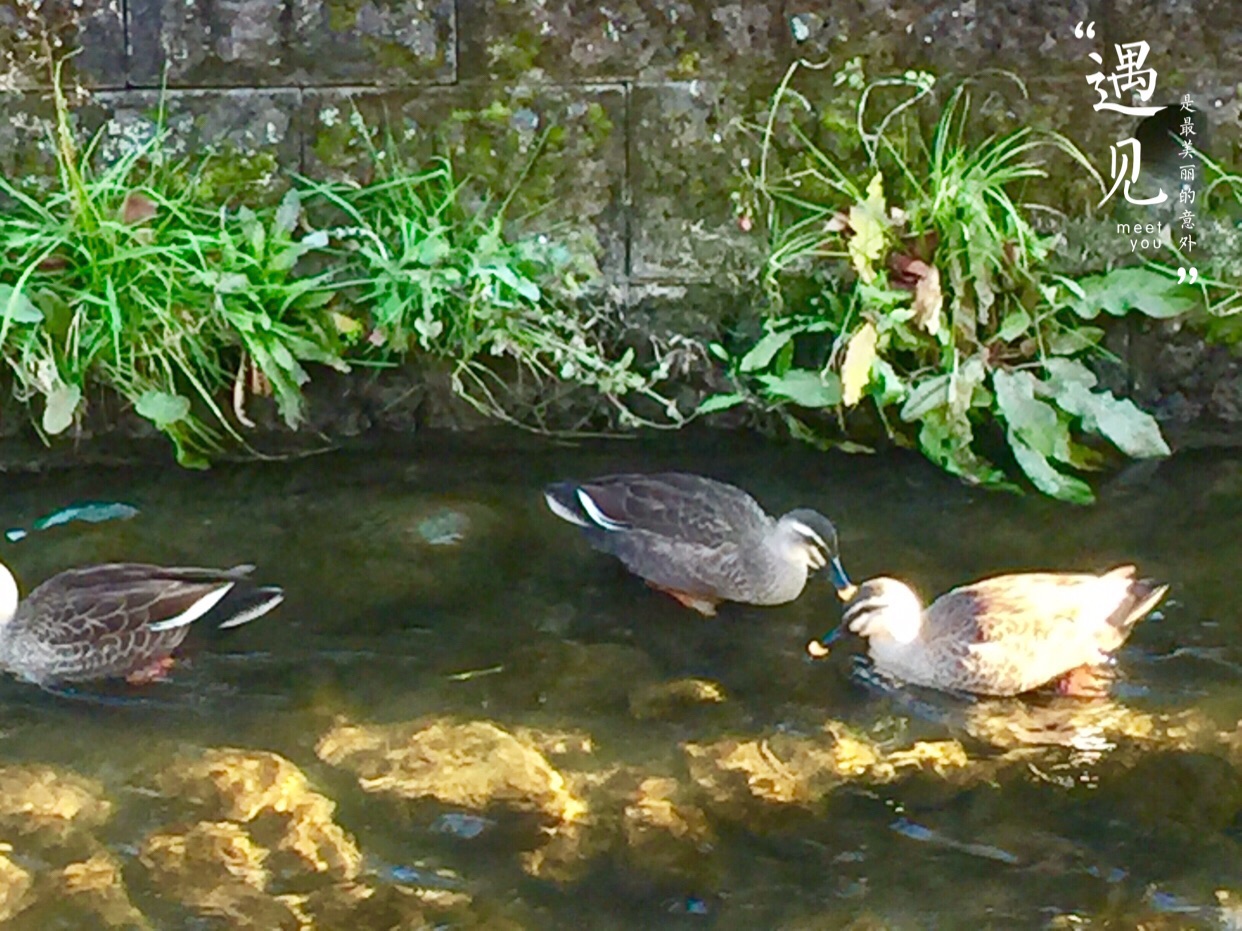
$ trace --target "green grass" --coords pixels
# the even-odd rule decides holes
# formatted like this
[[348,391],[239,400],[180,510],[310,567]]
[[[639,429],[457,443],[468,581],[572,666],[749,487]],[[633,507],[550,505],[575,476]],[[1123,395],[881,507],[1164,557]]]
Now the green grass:
[[[1017,472],[1046,494],[1083,504],[1094,497],[1081,473],[1101,467],[1118,452],[1135,458],[1168,454],[1154,418],[1101,388],[1085,361],[1103,354],[1098,317],[1138,311],[1162,319],[1203,306],[1193,287],[1179,285],[1168,268],[1122,268],[1076,281],[1049,272],[1050,239],[1036,232],[1033,215],[1057,212],[1022,196],[1032,183],[1046,178],[1052,157],[1104,185],[1090,163],[1067,137],[1024,127],[990,134],[971,131],[984,121],[975,109],[969,81],[941,95],[931,75],[913,72],[868,83],[856,63],[835,75],[833,105],[853,91],[854,121],[818,109],[794,86],[803,62],[792,67],[770,101],[767,122],[755,130],[760,150],[756,172],[738,199],[765,220],[771,249],[761,276],[776,309],[757,343],[714,350],[730,369],[737,391],[707,399],[704,411],[751,403],[778,414],[794,434],[822,446],[862,449],[851,432],[855,408],[868,401],[890,439],[917,447],[933,462],[970,482],[1014,489]],[[888,108],[872,119],[872,104],[887,94]],[[999,437],[1008,452],[997,460],[991,436]],[[842,129],[853,127],[852,145],[842,143]]]
[[627,394],[659,399],[648,376],[636,371],[632,353],[611,355],[596,319],[579,309],[578,297],[593,272],[550,237],[515,237],[506,232],[508,199],[474,193],[445,160],[411,167],[389,150],[384,171],[370,184],[320,183],[293,177],[279,205],[224,202],[208,179],[213,160],[170,162],[164,129],[110,163],[75,138],[57,70],[55,149],[58,183],[50,194],[35,195],[12,180],[0,178],[0,254],[0,346],[18,397],[30,405],[35,426],[45,438],[70,431],[102,392],[115,394],[170,437],[182,464],[201,466],[226,446],[245,448],[252,395],[271,395],[288,427],[301,424],[310,362],[346,370],[352,365],[390,364],[424,354],[447,362],[455,391],[484,412],[533,429],[545,429],[544,401],[508,390],[514,379],[557,381],[559,389],[601,393],[625,416]]

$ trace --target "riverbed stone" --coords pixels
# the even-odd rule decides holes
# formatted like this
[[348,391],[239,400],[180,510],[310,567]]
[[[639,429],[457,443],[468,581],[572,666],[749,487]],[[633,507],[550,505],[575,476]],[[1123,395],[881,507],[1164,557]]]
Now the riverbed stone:
[[145,839],[139,851],[139,858],[148,871],[150,882],[164,895],[196,910],[228,920],[232,928],[294,929],[299,927],[297,915],[290,905],[265,892],[271,876],[265,864],[270,852],[254,842],[244,827],[231,822],[209,822],[205,821],[182,827],[173,827],[154,832]]
[[570,88],[516,86],[431,88],[420,91],[364,92],[326,89],[305,93],[300,115],[307,173],[316,177],[368,180],[379,175],[392,152],[384,144],[389,133],[405,165],[416,168],[434,155],[448,156],[458,182],[469,180],[460,195],[467,210],[484,209],[486,198],[513,195],[506,214],[511,234],[547,234],[585,258],[597,259],[612,275],[624,272],[625,92],[621,86],[600,85]]
[[0,828],[20,834],[37,834],[52,840],[66,839],[78,832],[93,830],[108,821],[113,811],[113,804],[106,796],[102,785],[95,780],[40,764],[30,764],[0,768]]
[[564,776],[554,768],[539,751],[490,721],[458,722],[447,717],[387,725],[358,725],[340,722],[321,737],[315,750],[325,762],[354,772],[363,791],[390,795],[409,800],[430,800],[474,811],[486,811],[494,807],[538,814],[553,826],[573,822],[586,815],[586,804],[571,792]]
[[295,880],[307,874],[332,876],[337,879],[354,879],[361,871],[362,855],[354,839],[333,820],[335,802],[312,789],[304,773],[287,759],[271,752],[214,747],[195,757],[177,761],[157,776],[156,786],[167,797],[190,803],[204,817],[251,824],[250,833],[272,853],[268,869],[285,880]]
[[683,678],[670,681],[636,686],[630,690],[628,698],[631,715],[639,720],[658,719],[673,717],[698,708],[726,703],[728,697],[724,689],[718,682],[699,678]]
[[56,871],[52,878],[55,890],[53,895],[44,897],[45,902],[50,899],[59,911],[69,906],[92,925],[97,921],[110,928],[149,928],[150,924],[132,902],[126,887],[120,860],[108,850],[101,850],[86,859],[70,863]]
[[166,68],[168,86],[386,85],[391,86],[453,81],[455,77],[454,4],[449,0],[296,0],[289,4],[272,0],[130,0],[131,81],[140,86],[159,86]]
[[29,872],[6,855],[0,852],[0,922],[6,922],[28,907],[33,900],[31,894],[33,879]]
[[689,772],[710,811],[729,820],[752,821],[759,827],[778,807],[790,811],[815,808],[837,787],[849,781],[884,784],[922,772],[944,779],[985,778],[982,768],[974,773],[964,748],[956,741],[919,741],[904,749],[888,751],[837,722],[827,722],[822,736],[806,737],[783,733],[746,738],[727,738],[708,743],[687,743],[683,747]]

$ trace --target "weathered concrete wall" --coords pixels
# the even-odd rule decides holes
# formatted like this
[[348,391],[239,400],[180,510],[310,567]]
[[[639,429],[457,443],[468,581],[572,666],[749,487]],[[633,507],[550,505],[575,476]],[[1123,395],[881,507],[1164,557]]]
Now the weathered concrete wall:
[[[1163,103],[1191,92],[1212,118],[1216,154],[1236,158],[1242,130],[1242,7],[1233,0],[1070,0],[1054,4],[1030,0],[620,0],[606,5],[580,0],[0,0],[0,88],[20,93],[0,94],[0,169],[23,172],[39,162],[37,116],[47,114],[35,22],[52,24],[63,46],[82,49],[73,66],[82,85],[97,92],[83,119],[87,125],[108,125],[117,136],[139,135],[165,81],[171,122],[186,148],[221,142],[248,155],[258,176],[277,162],[315,175],[368,170],[349,121],[354,105],[369,118],[398,119],[413,151],[449,147],[463,170],[499,184],[513,181],[546,131],[545,150],[523,191],[532,204],[552,194],[558,203],[537,222],[569,222],[587,242],[597,243],[603,269],[615,283],[712,281],[743,265],[757,238],[740,230],[730,198],[737,172],[754,147],[737,123],[754,117],[788,64],[798,57],[841,63],[862,55],[870,73],[923,67],[939,75],[1005,68],[1030,82],[1030,100],[1005,104],[1004,116],[1064,130],[1106,164],[1108,143],[1126,123],[1091,110],[1088,51],[1111,51],[1112,41],[1148,40]],[[1097,22],[1095,41],[1072,37],[1078,21]],[[832,101],[828,69],[818,100]]]
[[[105,148],[145,138],[162,98],[175,147],[187,153],[216,145],[233,153],[230,182],[278,196],[284,166],[312,176],[366,175],[372,170],[354,111],[371,126],[386,121],[416,156],[447,150],[460,170],[502,190],[516,182],[536,149],[540,155],[520,187],[514,214],[554,201],[527,223],[550,226],[596,254],[612,295],[639,317],[668,295],[681,316],[660,318],[683,333],[707,336],[718,322],[720,299],[755,262],[762,246],[760,230],[744,230],[732,195],[757,143],[748,130],[791,61],[831,62],[800,85],[823,116],[842,103],[830,76],[847,61],[861,56],[870,76],[915,67],[943,77],[1006,69],[1028,82],[1028,98],[989,92],[1004,81],[982,78],[979,116],[1005,129],[1024,123],[1059,130],[1079,143],[1098,165],[1108,166],[1108,145],[1134,130],[1134,119],[1092,111],[1089,51],[1104,53],[1111,66],[1113,43],[1147,40],[1158,76],[1156,103],[1173,103],[1190,93],[1211,121],[1212,154],[1228,164],[1242,164],[1242,4],[1228,0],[621,0],[602,4],[585,0],[0,0],[0,170],[11,176],[51,177],[46,135],[51,108],[39,34],[50,25],[61,50],[77,47],[72,77],[92,93],[77,114],[83,129],[106,129]],[[1134,352],[1131,386],[1171,420],[1220,419],[1242,441],[1242,366],[1214,350],[1212,371],[1231,386],[1193,385],[1197,354],[1157,338]],[[1066,162],[1047,183],[1054,193],[1087,184],[1081,169]],[[1073,38],[1079,21],[1097,23],[1095,40]]]

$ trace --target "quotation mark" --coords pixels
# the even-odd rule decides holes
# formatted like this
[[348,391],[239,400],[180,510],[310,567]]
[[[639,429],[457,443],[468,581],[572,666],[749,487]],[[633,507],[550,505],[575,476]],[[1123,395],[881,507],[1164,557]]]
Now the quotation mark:
[[1188,272],[1185,267],[1178,267],[1178,279],[1179,283],[1186,283],[1188,280],[1192,285],[1197,281],[1198,275],[1197,268],[1191,267]]
[[1073,32],[1075,37],[1081,39],[1085,36],[1089,38],[1095,38],[1094,21],[1088,23],[1084,32],[1083,22],[1079,21],[1075,27]]

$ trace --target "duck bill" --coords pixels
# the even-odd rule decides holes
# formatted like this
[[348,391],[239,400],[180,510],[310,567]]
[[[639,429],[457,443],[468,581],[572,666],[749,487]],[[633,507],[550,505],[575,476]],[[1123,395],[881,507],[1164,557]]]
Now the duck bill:
[[807,650],[812,658],[821,658],[828,655],[832,646],[846,634],[848,628],[843,623],[818,640],[814,640],[807,644]]
[[850,601],[857,592],[857,586],[851,582],[843,567],[839,556],[834,556],[829,565],[829,577],[840,600],[844,602]]

